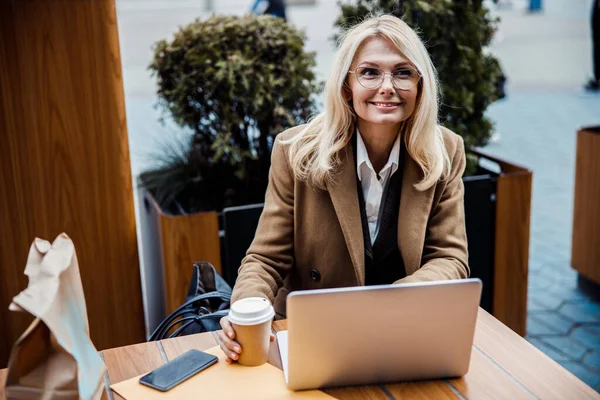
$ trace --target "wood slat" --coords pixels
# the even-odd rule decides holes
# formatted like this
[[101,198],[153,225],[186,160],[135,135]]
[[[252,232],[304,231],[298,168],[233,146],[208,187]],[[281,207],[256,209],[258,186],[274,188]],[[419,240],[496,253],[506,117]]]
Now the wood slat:
[[362,386],[358,387],[339,388],[331,389],[325,389],[322,391],[340,400],[357,400],[361,399],[378,400],[389,400],[389,398],[381,388],[377,386]]
[[161,340],[160,343],[162,346],[169,361],[192,349],[203,350],[216,346],[217,342],[213,336],[209,331],[208,333],[203,333],[185,336],[177,338]]
[[108,372],[111,385],[148,372],[164,364],[165,363],[156,342],[151,342],[105,350],[102,353]]
[[275,331],[279,332],[280,331],[287,330],[287,320],[276,320],[278,321],[274,321],[272,325]]
[[472,153],[478,156],[494,162],[500,166],[501,174],[498,178],[496,202],[495,256],[494,264],[493,315],[521,336],[526,335],[527,289],[529,249],[530,221],[532,183],[532,171],[525,167],[496,157],[480,149],[470,149]]
[[580,400],[589,399],[600,399],[600,395],[572,374],[522,338],[517,338],[512,331],[485,311],[479,308],[478,321],[475,333],[474,344],[480,349],[483,354],[493,360],[497,366],[505,371],[537,397],[543,399],[576,399]]
[[572,242],[571,266],[582,275],[596,283],[600,284],[600,241],[600,126],[581,129],[577,135],[576,171],[575,178]]
[[166,313],[168,314],[175,310],[178,306],[184,303],[188,287],[190,282],[193,263],[199,261],[208,261],[214,266],[218,273],[222,274],[219,235],[218,217],[216,212],[205,212],[182,216],[168,216],[157,210],[159,214],[163,254],[163,263],[166,292]]
[[385,385],[387,389],[392,395],[398,399],[445,399],[457,399],[459,398],[452,390],[445,381],[432,381],[430,382],[411,382]]
[[28,285],[23,273],[29,248],[36,236],[52,241],[62,231],[74,240],[87,306],[91,337],[98,350],[144,341],[144,323],[130,162],[115,4],[115,0],[41,0],[11,1],[1,0],[0,5],[0,157],[0,261],[3,270],[0,285],[0,367],[5,366],[12,345],[30,321],[7,310],[11,299]]
[[496,318],[508,326],[521,336],[525,336],[526,331],[529,246],[532,179],[532,172],[526,170],[500,176],[497,182],[496,222],[493,313]]
[[513,400],[524,399],[531,399],[533,396],[529,391],[487,357],[477,348],[473,348],[471,358],[469,371],[463,378],[451,380],[450,383],[464,396],[469,399],[488,399],[492,400],[496,399],[500,400],[509,399]]

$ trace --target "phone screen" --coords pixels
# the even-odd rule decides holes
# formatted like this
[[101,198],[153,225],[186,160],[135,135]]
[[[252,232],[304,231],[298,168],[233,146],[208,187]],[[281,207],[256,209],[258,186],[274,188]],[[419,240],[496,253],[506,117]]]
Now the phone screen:
[[167,391],[188,379],[203,370],[214,364],[218,361],[218,357],[198,350],[191,350],[161,366],[140,378],[139,383],[161,391]]

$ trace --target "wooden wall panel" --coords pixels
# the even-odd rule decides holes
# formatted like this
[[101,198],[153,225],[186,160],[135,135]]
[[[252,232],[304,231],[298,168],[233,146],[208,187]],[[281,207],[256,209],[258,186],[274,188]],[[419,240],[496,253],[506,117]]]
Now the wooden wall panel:
[[3,275],[0,281],[0,366],[5,366],[12,343],[25,328],[27,319],[9,312],[7,308],[13,296],[27,286],[27,280],[23,273],[29,246],[36,236],[52,241],[63,230],[73,239],[78,256],[90,323],[91,336],[98,349],[129,344],[144,340],[144,330],[131,175],[115,5],[113,0],[32,0],[22,1],[0,0],[0,267]]
[[581,129],[577,135],[577,148],[574,199],[574,210],[572,240],[571,266],[582,275],[600,285],[600,126]]

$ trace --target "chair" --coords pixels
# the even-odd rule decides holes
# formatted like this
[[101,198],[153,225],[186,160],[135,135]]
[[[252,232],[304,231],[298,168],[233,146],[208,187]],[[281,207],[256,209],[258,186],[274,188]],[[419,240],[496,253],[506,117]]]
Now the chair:
[[236,207],[231,207],[223,209],[223,225],[224,229],[223,246],[224,251],[222,256],[223,262],[223,276],[227,282],[233,287],[237,276],[239,267],[254,237],[256,230],[264,205],[263,203]]

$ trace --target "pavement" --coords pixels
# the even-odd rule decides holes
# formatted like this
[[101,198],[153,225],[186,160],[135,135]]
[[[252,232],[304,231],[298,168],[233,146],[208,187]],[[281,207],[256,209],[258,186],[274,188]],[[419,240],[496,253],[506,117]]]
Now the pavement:
[[[520,0],[500,0],[498,7],[488,3],[501,20],[496,37],[489,50],[498,57],[508,78],[506,98],[491,105],[487,113],[495,122],[496,132],[493,140],[485,149],[490,153],[530,168],[534,171],[532,202],[529,274],[529,288],[527,340],[600,393],[600,289],[581,280],[570,266],[576,131],[585,125],[600,125],[600,94],[586,93],[580,87],[592,75],[590,19],[592,0],[544,0],[542,13],[527,13],[527,2]],[[181,133],[172,123],[161,125],[157,122],[161,114],[156,108],[155,84],[147,69],[152,56],[151,45],[158,40],[171,37],[178,27],[200,17],[204,18],[212,13],[243,14],[251,7],[252,0],[117,0],[117,6],[133,176],[153,164],[152,156],[161,142]],[[333,23],[339,12],[336,0],[316,0],[316,4],[288,6],[289,22],[304,29],[307,35],[306,48],[317,53],[317,74],[324,80],[331,66],[334,49],[332,40]]]
[[581,288],[577,274],[570,266],[576,132],[580,127],[600,123],[600,95],[590,95],[576,91],[519,92],[515,89],[509,93],[508,98],[491,106],[488,113],[495,121],[500,140],[485,147],[490,153],[526,166],[533,170],[533,181],[528,291],[527,340],[595,389],[600,392],[600,294],[597,287],[586,291]]
[[485,147],[490,153],[526,166],[534,171],[533,180],[528,297],[527,340],[600,393],[600,289],[579,279],[578,274],[570,266],[576,148],[576,133],[581,127],[600,124],[600,93],[588,93],[582,90],[582,84],[591,76],[592,66],[590,21],[591,1],[573,0],[568,1],[546,0],[541,14],[526,13],[526,4],[519,2],[499,7],[495,12],[501,19],[497,38],[489,50],[498,56],[508,78],[507,97],[489,107],[488,114],[496,123],[496,140]]

